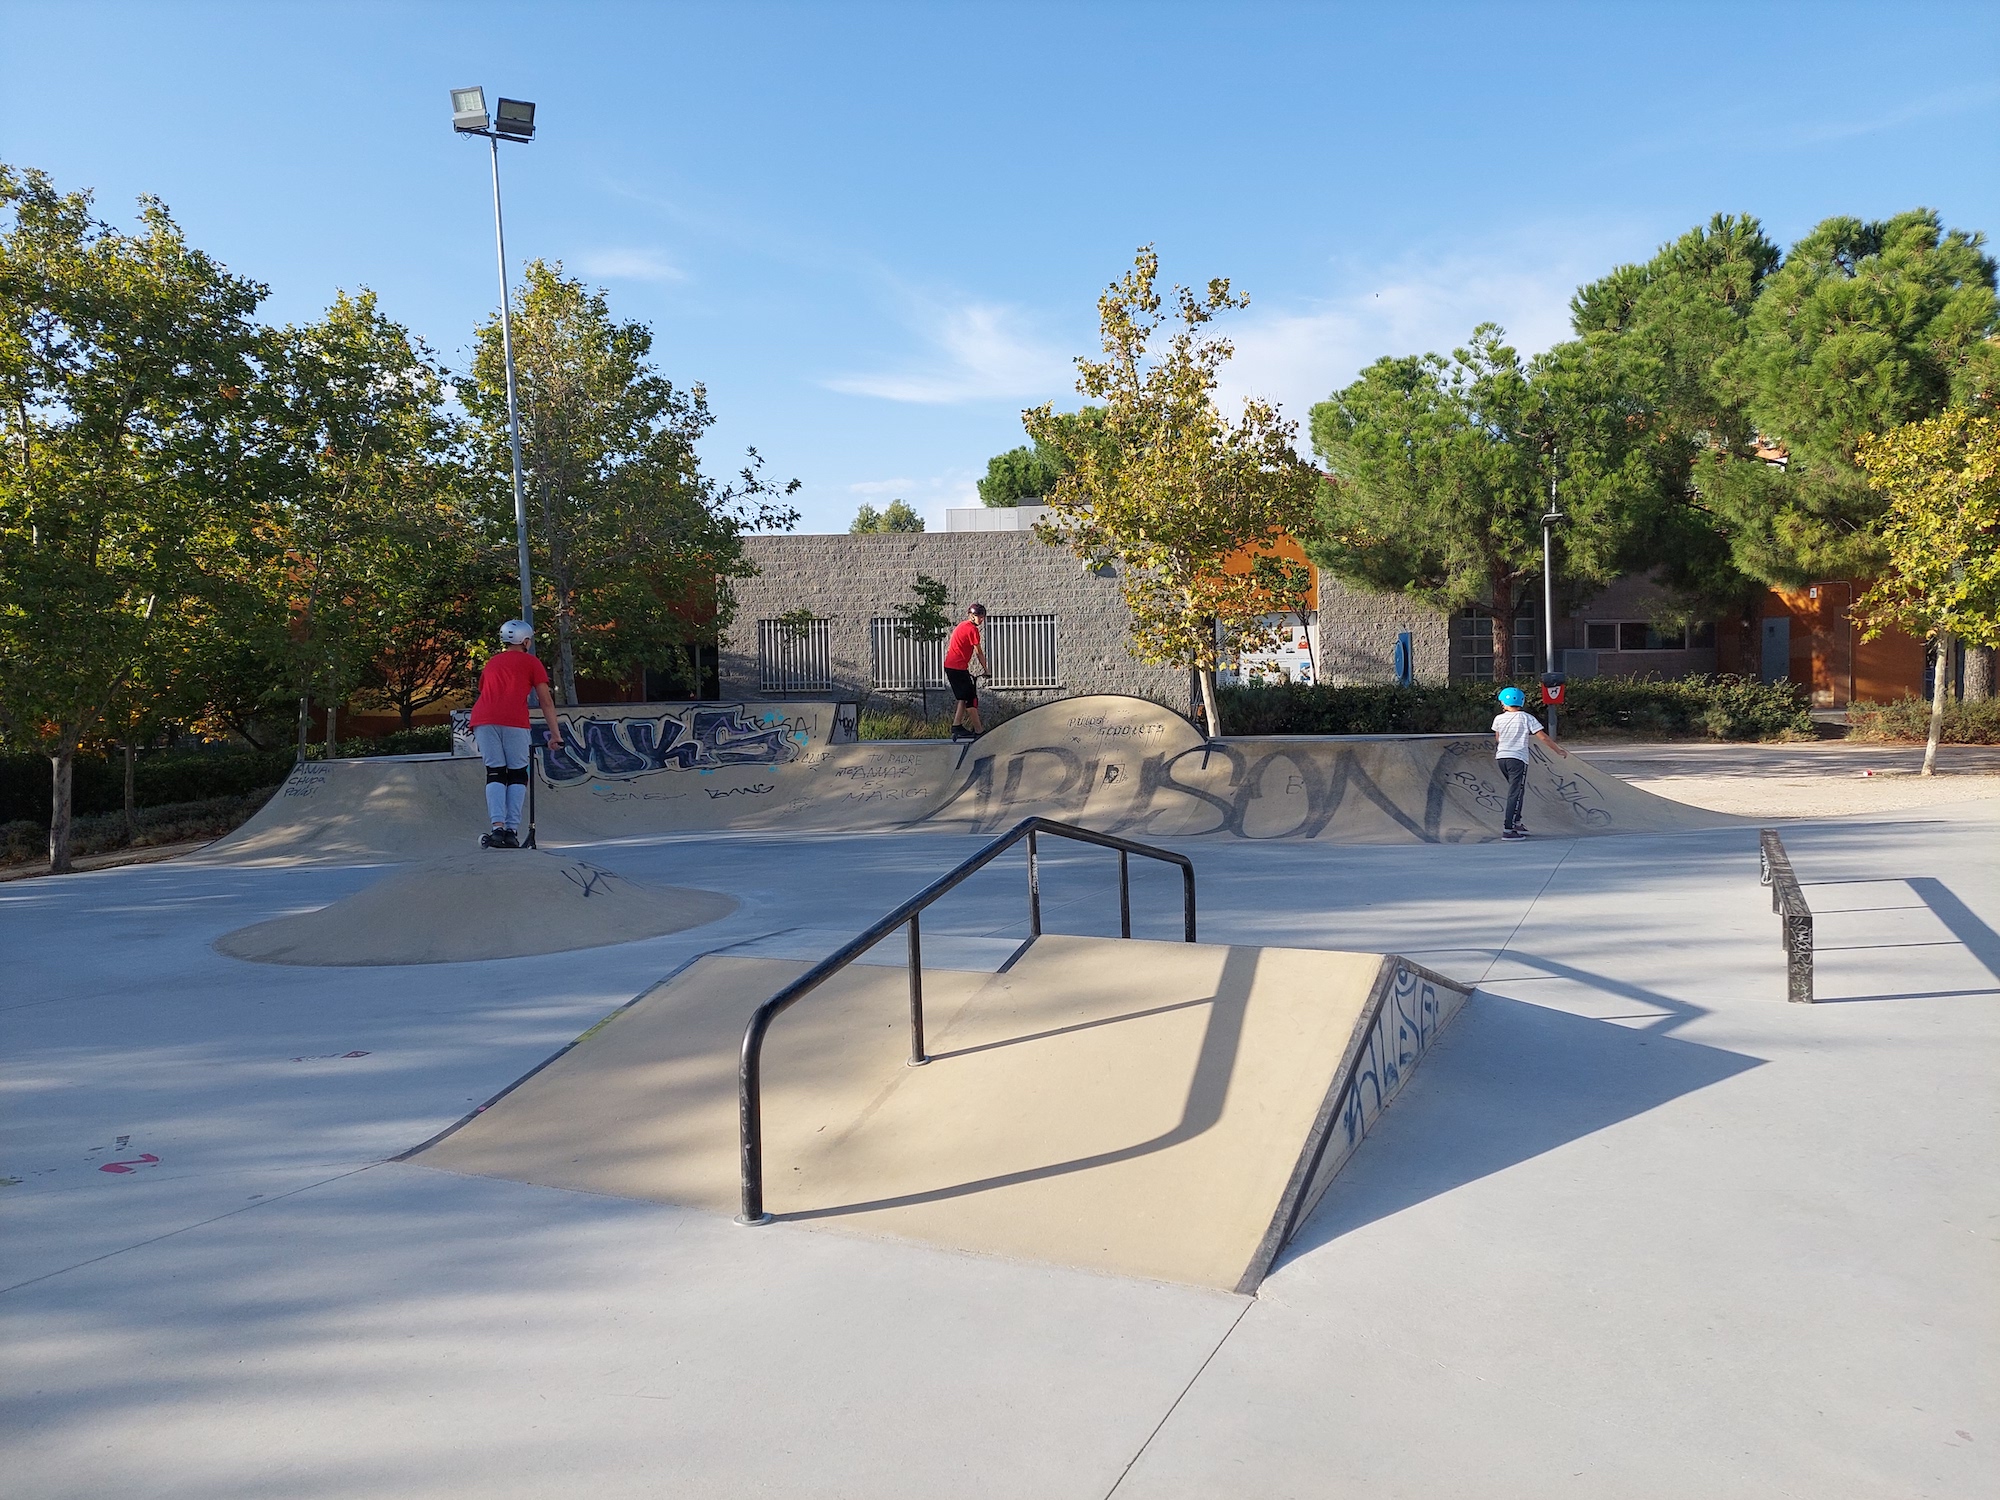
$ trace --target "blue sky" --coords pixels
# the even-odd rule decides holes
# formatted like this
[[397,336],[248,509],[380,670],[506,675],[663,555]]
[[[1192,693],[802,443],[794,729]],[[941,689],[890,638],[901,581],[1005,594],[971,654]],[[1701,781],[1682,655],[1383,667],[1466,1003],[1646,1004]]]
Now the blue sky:
[[1535,349],[1563,335],[1570,291],[1718,211],[1755,212],[1782,242],[1836,212],[1874,217],[1925,204],[1956,226],[2000,232],[2000,5],[1923,4],[1537,5],[816,4],[194,3],[0,0],[0,157],[97,191],[100,211],[123,220],[142,191],[163,197],[198,244],[272,287],[266,317],[312,318],[339,288],[366,286],[453,364],[497,302],[485,144],[452,135],[446,89],[472,83],[539,103],[541,139],[503,151],[511,258],[552,258],[607,289],[615,312],[650,323],[665,374],[706,384],[719,420],[705,453],[719,472],[755,443],[778,476],[801,478],[805,530],[843,530],[858,504],[904,497],[939,527],[946,504],[970,504],[988,456],[1019,442],[1022,406],[1074,403],[1072,357],[1095,349],[1095,297],[1148,241],[1183,282],[1228,274],[1253,303],[1228,324],[1239,348],[1225,391],[1275,397],[1295,419],[1376,356],[1448,347],[1489,318]]

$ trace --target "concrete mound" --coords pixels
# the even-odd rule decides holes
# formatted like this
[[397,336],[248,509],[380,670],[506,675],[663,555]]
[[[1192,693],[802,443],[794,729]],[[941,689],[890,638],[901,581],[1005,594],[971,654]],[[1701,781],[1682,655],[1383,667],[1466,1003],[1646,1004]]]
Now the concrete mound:
[[459,962],[520,957],[628,942],[675,932],[719,919],[736,909],[735,898],[707,890],[646,885],[586,862],[537,850],[480,850],[417,863],[318,911],[264,921],[226,934],[213,945],[222,954],[255,962],[309,966],[364,966]]
[[[763,1058],[764,1202],[779,1218],[831,1229],[1246,1292],[1252,1291],[1465,998],[1466,989],[1394,955],[1046,935],[1001,973],[925,972],[930,1065],[906,1067],[907,981],[895,970],[854,967],[834,976],[774,1026]],[[710,955],[626,1008],[454,1129],[406,1158],[447,1170],[734,1213],[738,1194],[736,1050],[750,1011],[806,968],[801,962]]]

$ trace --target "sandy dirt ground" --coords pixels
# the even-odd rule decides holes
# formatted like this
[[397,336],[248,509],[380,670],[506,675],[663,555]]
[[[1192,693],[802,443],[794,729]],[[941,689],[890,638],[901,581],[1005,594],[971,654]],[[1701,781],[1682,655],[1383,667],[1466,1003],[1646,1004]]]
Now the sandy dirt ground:
[[1637,744],[1573,742],[1579,754],[1643,790],[1705,809],[1751,817],[1808,818],[1891,813],[2000,797],[2000,746],[1945,746],[1940,749],[1937,775],[1921,777],[1922,747],[1835,742],[1794,745],[1680,743]]

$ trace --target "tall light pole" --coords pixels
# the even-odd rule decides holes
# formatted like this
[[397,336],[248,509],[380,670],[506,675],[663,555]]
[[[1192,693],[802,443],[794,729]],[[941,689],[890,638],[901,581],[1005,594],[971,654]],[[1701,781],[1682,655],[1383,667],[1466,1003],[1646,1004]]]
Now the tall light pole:
[[505,252],[498,147],[501,138],[524,144],[534,138],[535,103],[499,98],[495,117],[489,122],[482,86],[450,90],[455,132],[487,137],[491,152],[494,207],[505,369],[521,601],[521,619],[533,627],[533,598],[515,367],[511,335],[510,293]]
[[[1566,518],[1558,506],[1557,483],[1551,455],[1548,511],[1540,518],[1544,567],[1545,686],[1561,687],[1564,677],[1556,669],[1552,579],[1552,527]],[[1554,735],[1557,727],[1557,707],[1551,702],[1548,706],[1549,734]]]

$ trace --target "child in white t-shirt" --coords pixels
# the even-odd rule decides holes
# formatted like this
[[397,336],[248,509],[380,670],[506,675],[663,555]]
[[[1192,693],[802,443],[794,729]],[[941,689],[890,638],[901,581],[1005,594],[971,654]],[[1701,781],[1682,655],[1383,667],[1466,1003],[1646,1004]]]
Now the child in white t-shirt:
[[1526,839],[1528,835],[1521,822],[1531,741],[1538,740],[1559,755],[1567,756],[1567,752],[1549,737],[1543,724],[1525,709],[1525,696],[1519,688],[1509,686],[1500,690],[1497,696],[1503,711],[1493,720],[1492,729],[1496,736],[1496,760],[1509,785],[1502,835],[1507,840]]

